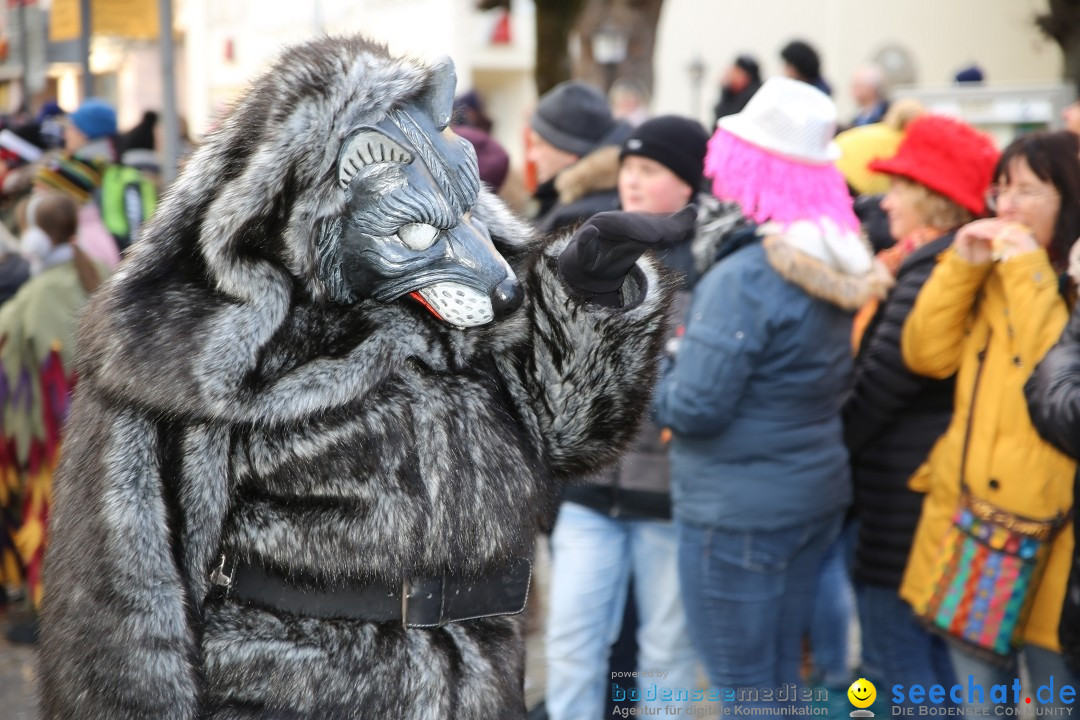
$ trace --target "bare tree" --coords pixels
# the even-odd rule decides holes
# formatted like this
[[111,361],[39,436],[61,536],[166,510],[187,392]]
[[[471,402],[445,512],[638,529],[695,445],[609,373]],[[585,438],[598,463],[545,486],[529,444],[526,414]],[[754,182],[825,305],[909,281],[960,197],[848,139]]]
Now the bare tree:
[[560,82],[570,79],[573,73],[570,55],[570,37],[587,0],[537,0],[536,17],[536,61],[534,73],[538,94],[542,95]]
[[1035,22],[1044,34],[1058,43],[1064,53],[1064,63],[1063,76],[1075,83],[1080,83],[1080,0],[1048,0],[1049,12],[1038,16]]
[[[574,71],[574,76],[608,89],[615,79],[624,78],[634,80],[651,94],[654,80],[653,59],[657,28],[664,0],[588,0],[581,14],[575,30],[579,38],[582,51]],[[626,42],[626,55],[619,63],[602,65],[593,54],[593,44],[591,40],[597,31],[605,30],[622,36]]]
[[[617,77],[633,79],[651,93],[653,82],[652,61],[655,43],[655,37],[663,0],[536,0],[536,61],[534,74],[538,93],[543,94],[560,82],[575,77],[607,89]],[[626,41],[626,56],[617,63],[601,64],[593,55],[592,38],[600,29],[621,37]],[[475,0],[478,9],[510,8],[511,0]],[[572,42],[579,50],[575,63],[571,55]]]

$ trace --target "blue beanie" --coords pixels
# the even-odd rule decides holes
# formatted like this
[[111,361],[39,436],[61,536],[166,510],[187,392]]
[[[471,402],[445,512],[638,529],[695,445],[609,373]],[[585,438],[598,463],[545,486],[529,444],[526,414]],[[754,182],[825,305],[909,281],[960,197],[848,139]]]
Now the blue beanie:
[[39,124],[49,118],[57,116],[61,116],[65,114],[63,110],[55,100],[50,100],[43,105],[38,114],[36,119]]
[[98,99],[88,99],[73,113],[69,116],[72,124],[91,140],[117,134],[117,119],[115,110],[106,102]]
[[955,82],[959,84],[964,83],[982,83],[984,80],[984,72],[976,65],[972,65],[957,72],[954,78]]

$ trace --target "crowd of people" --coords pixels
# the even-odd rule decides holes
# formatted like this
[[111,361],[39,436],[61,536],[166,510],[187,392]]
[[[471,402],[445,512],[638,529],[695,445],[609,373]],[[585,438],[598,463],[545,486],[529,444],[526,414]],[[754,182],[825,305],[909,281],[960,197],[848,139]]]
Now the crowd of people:
[[[6,120],[0,138],[0,424],[0,599],[10,603],[25,598],[36,609],[42,598],[41,566],[46,542],[52,479],[62,444],[62,429],[75,383],[76,317],[91,295],[117,265],[155,209],[159,190],[154,152],[156,113],[149,112],[127,132],[119,132],[115,107],[93,97],[68,114],[54,102],[46,103],[35,118],[22,113]],[[10,640],[33,643],[37,623],[32,620],[9,627]]]
[[[841,696],[858,676],[892,687],[1012,684],[1021,662],[1031,685],[1080,683],[1080,574],[1073,520],[1080,423],[1080,139],[1080,102],[1065,109],[1066,131],[1024,133],[1004,148],[963,121],[926,112],[916,103],[889,99],[880,68],[860,67],[851,87],[858,109],[849,123],[840,124],[818,53],[804,41],[783,48],[784,75],[765,79],[755,58],[740,54],[724,74],[712,133],[693,118],[646,114],[643,89],[618,82],[610,97],[583,82],[565,82],[541,96],[530,118],[526,155],[536,179],[529,215],[539,232],[560,235],[609,210],[668,215],[695,209],[697,225],[656,249],[678,292],[651,412],[619,466],[568,488],[555,514],[539,522],[553,555],[550,597],[546,599],[546,714],[553,720],[598,719],[630,689],[649,707],[687,707],[702,667],[711,687],[737,690],[734,703],[767,711],[792,702],[743,691],[818,684]],[[53,104],[0,132],[0,403],[0,580],[9,600],[39,601],[50,495],[74,374],[75,316],[133,243],[155,206],[153,112],[128,133],[119,134],[112,106],[90,99],[68,115]],[[490,135],[492,122],[475,92],[455,102],[454,128],[475,147],[482,181],[497,191],[509,173],[509,155]],[[859,626],[861,656],[851,656],[848,630]],[[642,677],[613,685],[614,668]],[[597,287],[590,299],[603,304],[608,288]]]
[[[797,40],[784,48],[785,76],[763,79],[755,58],[741,54],[724,75],[713,134],[686,117],[659,116],[634,125],[610,113],[599,90],[580,83],[564,83],[542,97],[531,119],[529,159],[537,168],[534,219],[546,233],[573,227],[594,214],[615,209],[671,214],[691,202],[699,207],[695,230],[661,254],[683,287],[651,417],[619,467],[567,491],[551,528],[552,580],[547,629],[547,718],[602,717],[611,702],[637,699],[647,707],[684,708],[700,662],[712,687],[762,690],[802,684],[822,686],[846,704],[846,688],[860,676],[890,687],[1010,684],[1024,670],[1026,683],[1078,683],[1080,603],[1062,613],[1075,544],[1071,519],[1075,476],[1080,318],[1061,336],[1075,303],[1080,231],[1080,102],[1064,110],[1067,131],[1026,133],[1004,148],[964,121],[927,112],[916,101],[888,98],[880,68],[860,67],[851,86],[859,109],[849,123],[840,123],[814,48]],[[787,703],[751,692],[735,701],[768,713]],[[852,653],[848,630],[858,626],[861,653]]]

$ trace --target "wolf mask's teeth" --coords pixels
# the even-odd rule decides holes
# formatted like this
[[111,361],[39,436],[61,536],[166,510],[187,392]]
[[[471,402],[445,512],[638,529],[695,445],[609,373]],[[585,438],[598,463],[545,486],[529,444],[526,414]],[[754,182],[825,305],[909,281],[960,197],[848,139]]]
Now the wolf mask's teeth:
[[491,322],[494,318],[494,311],[489,297],[470,287],[458,283],[448,282],[434,284],[410,293],[411,297],[418,301],[440,320],[460,329],[479,326]]

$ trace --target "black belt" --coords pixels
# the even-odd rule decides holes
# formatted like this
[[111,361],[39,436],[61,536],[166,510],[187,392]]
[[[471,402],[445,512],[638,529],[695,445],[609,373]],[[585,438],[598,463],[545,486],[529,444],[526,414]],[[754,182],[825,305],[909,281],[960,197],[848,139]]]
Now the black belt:
[[400,622],[405,628],[425,628],[440,627],[449,623],[495,616],[519,614],[524,610],[531,578],[531,561],[525,559],[515,561],[500,573],[472,578],[448,575],[425,578],[412,578],[395,587],[380,585],[335,586],[316,589],[304,588],[280,575],[253,564],[238,562],[229,577],[215,571],[214,583],[227,587],[228,595],[246,603],[303,616],[330,619],[346,619],[370,622]]

